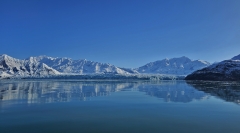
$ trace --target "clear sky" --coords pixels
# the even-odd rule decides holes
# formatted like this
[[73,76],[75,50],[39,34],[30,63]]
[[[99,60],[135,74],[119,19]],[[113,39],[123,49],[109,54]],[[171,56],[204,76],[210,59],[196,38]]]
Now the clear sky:
[[228,59],[236,55],[240,54],[240,0],[0,0],[0,54],[7,54],[13,57],[23,59],[31,56],[46,55],[54,57],[69,57],[75,59],[86,59],[100,62],[113,64],[117,66],[133,68],[138,67],[150,62],[167,58],[186,56],[192,59],[200,59],[212,62]]

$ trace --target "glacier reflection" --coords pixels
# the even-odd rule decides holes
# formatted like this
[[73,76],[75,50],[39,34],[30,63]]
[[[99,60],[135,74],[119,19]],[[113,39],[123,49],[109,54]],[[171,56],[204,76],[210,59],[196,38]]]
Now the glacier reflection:
[[130,82],[120,81],[65,81],[49,80],[23,81],[25,80],[15,81],[7,80],[0,82],[0,101],[5,102],[9,101],[12,103],[17,103],[22,102],[31,104],[32,103],[42,103],[61,102],[65,102],[73,100],[81,100],[83,101],[88,100],[92,97],[101,96],[107,96],[114,92],[121,91],[136,91],[143,92],[147,95],[156,97],[161,99],[167,102],[184,102],[182,103],[190,102],[196,100],[208,99],[211,95],[220,97],[222,99],[233,102],[239,103],[240,97],[239,86],[236,87],[223,85],[209,84],[197,82],[173,81],[160,81],[156,82],[138,81],[128,81]]

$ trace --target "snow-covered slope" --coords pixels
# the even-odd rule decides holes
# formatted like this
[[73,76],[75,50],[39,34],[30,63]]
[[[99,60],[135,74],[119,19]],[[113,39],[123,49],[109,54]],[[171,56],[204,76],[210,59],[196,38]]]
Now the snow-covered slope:
[[221,62],[217,63],[214,64],[210,66],[200,70],[196,71],[193,73],[189,75],[184,79],[189,80],[221,80],[219,81],[226,80],[240,80],[240,56],[236,56],[229,60],[225,60]]
[[4,54],[5,55],[0,55],[0,78],[18,77],[39,77],[53,75],[57,75],[61,73],[57,71],[43,63],[38,62],[31,60],[19,60]]
[[233,57],[232,60],[240,60],[240,54],[238,55]]
[[184,56],[179,58],[166,59],[153,62],[147,64],[143,66],[136,69],[134,69],[140,73],[144,73],[165,74],[182,75],[186,75],[191,73],[197,70],[201,69],[210,65],[211,64],[205,61],[199,60],[192,60]]
[[44,63],[60,72],[68,74],[101,74],[105,73],[120,74],[130,74],[135,72],[127,69],[123,69],[107,63],[102,63],[90,61],[86,60],[87,59],[81,60],[73,60],[70,58],[56,58],[45,56],[40,56],[36,57],[31,57],[26,60],[32,60],[35,62],[37,62]]

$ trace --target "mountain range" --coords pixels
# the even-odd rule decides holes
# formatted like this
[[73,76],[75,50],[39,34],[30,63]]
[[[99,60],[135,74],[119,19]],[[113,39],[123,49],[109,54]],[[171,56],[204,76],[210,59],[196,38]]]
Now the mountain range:
[[187,75],[195,71],[210,65],[208,62],[200,60],[192,60],[184,56],[179,58],[165,59],[149,63],[143,66],[136,68],[132,69],[128,68],[122,68],[106,63],[102,63],[91,61],[85,60],[87,59],[81,60],[74,60],[70,58],[62,58],[56,57],[56,58],[45,56],[30,57],[23,60],[17,59],[9,56],[5,54],[0,56],[0,78],[13,78],[36,77],[44,77],[58,75],[77,75],[100,74],[128,75],[151,74],[156,74],[179,75]]

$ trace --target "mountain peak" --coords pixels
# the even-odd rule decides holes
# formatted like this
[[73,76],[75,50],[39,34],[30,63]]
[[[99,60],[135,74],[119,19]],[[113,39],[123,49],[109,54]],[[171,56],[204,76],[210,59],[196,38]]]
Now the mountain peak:
[[[0,57],[5,58],[9,58],[10,56],[7,55],[7,54],[4,54],[0,55]],[[12,58],[13,57],[11,57],[11,58]]]
[[1,55],[0,56],[9,56],[7,54],[3,54]]
[[238,55],[233,57],[232,60],[240,60],[240,54]]
[[141,67],[134,69],[136,70],[140,73],[150,73],[167,74],[182,75],[186,75],[191,73],[196,70],[203,68],[210,65],[211,64],[205,61],[196,60],[192,60],[185,56],[182,56],[182,57],[167,59],[160,60],[153,62],[147,64]]
[[16,61],[20,61],[20,60],[12,57],[6,54],[2,54],[0,57],[0,60],[10,61],[14,61],[12,60]]

